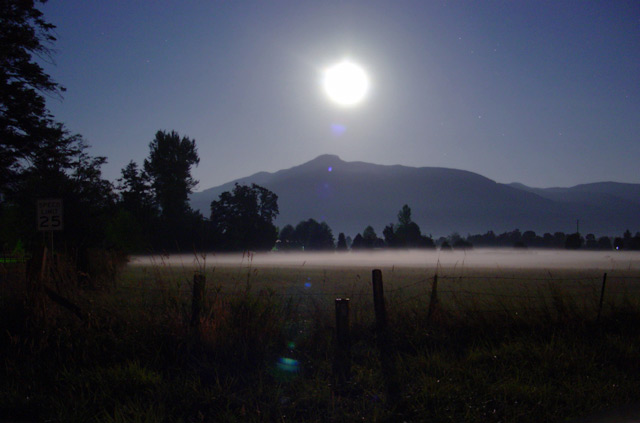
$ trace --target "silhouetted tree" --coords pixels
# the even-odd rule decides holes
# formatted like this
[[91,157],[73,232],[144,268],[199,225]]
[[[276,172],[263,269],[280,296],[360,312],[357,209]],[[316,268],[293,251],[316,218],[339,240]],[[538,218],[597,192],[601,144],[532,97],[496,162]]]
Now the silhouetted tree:
[[158,131],[149,145],[150,151],[149,156],[144,162],[144,170],[149,177],[156,201],[160,208],[162,228],[159,230],[157,243],[168,249],[192,247],[192,245],[184,245],[192,242],[191,229],[200,216],[192,211],[188,203],[188,197],[197,183],[191,176],[191,168],[199,162],[195,141],[185,137],[181,137],[174,131],[168,132]]
[[313,219],[307,219],[309,220],[299,222],[296,226],[294,240],[302,246],[304,250],[325,250],[334,249],[334,239],[331,228],[324,222],[319,223]]
[[116,187],[119,193],[118,210],[109,224],[108,229],[108,236],[110,243],[126,251],[141,251],[152,247],[154,230],[159,226],[159,212],[149,177],[144,170],[140,170],[135,162],[131,161],[126,167],[121,170],[121,177],[117,181]]
[[538,245],[538,241],[537,243],[538,238],[535,232],[530,230],[528,230],[524,232],[523,231],[521,240],[523,244],[527,247],[534,247]]
[[370,248],[368,249],[376,248],[380,248],[384,246],[384,241],[379,238],[378,237],[373,227],[368,225],[363,232],[362,237],[364,244],[364,248]]
[[465,250],[472,249],[473,245],[468,241],[462,238],[458,238],[452,245],[454,249]]
[[219,247],[234,250],[267,250],[273,247],[278,236],[277,229],[273,222],[279,211],[277,203],[277,195],[265,188],[254,184],[250,187],[236,183],[232,192],[223,192],[217,201],[211,202],[211,221],[222,242]]
[[338,239],[336,249],[338,251],[346,251],[347,249],[346,239],[344,233],[340,232],[338,236]]
[[278,249],[282,250],[286,250],[300,248],[295,242],[294,236],[295,232],[294,228],[291,224],[287,224],[281,229],[278,234],[278,238],[279,242]]
[[157,205],[154,196],[149,175],[143,170],[139,169],[137,164],[131,160],[126,167],[121,170],[121,178],[118,179],[116,187],[119,192],[120,198],[119,202],[122,207],[133,215],[141,220],[150,218],[158,213]]
[[409,206],[405,204],[399,212],[397,216],[399,223],[392,228],[388,226],[383,231],[387,245],[394,247],[400,247],[409,248],[422,247],[433,248],[435,245],[431,237],[422,236],[419,226],[411,220],[411,210]]
[[577,249],[581,248],[584,242],[584,238],[578,233],[575,233],[571,234],[566,237],[565,246],[566,249]]
[[640,250],[640,232],[637,232],[631,241],[631,249],[634,250]]
[[151,179],[151,185],[155,193],[157,202],[161,209],[162,217],[169,220],[181,217],[189,210],[188,197],[197,183],[191,176],[191,168],[199,162],[195,141],[185,137],[181,137],[174,131],[169,132],[158,131],[149,145],[150,150],[149,157],[144,162],[144,169]]
[[556,248],[564,248],[566,241],[566,234],[562,232],[555,232],[553,236],[554,238],[553,243],[553,247]]
[[495,235],[493,231],[489,231],[483,235],[477,234],[479,235],[472,235],[467,238],[469,242],[476,246],[488,247],[489,246],[496,246],[496,239]]
[[397,246],[398,241],[394,230],[394,225],[391,223],[384,227],[383,232],[384,239],[387,246],[392,248]]
[[598,240],[598,249],[603,250],[610,250],[613,248],[610,237],[603,236],[605,237],[600,237]]
[[399,212],[397,216],[398,220],[400,226],[405,226],[409,225],[412,221],[411,216],[412,213],[410,208],[406,203]]
[[365,242],[363,237],[359,232],[354,238],[350,248],[353,250],[361,250],[365,248]]
[[590,233],[585,236],[585,248],[590,250],[597,249],[598,246],[596,238],[594,234]]
[[624,239],[620,237],[615,237],[613,246],[615,250],[619,250],[624,249]]
[[63,126],[54,122],[46,107],[43,94],[59,96],[65,89],[53,80],[33,57],[50,57],[52,43],[56,40],[52,33],[55,26],[45,21],[42,14],[35,6],[34,1],[1,1],[0,6],[0,173],[0,192],[5,192],[15,182],[15,178],[30,166],[39,152],[41,157],[46,155],[41,151],[47,147],[54,147],[53,152],[59,151],[55,144],[68,141]]

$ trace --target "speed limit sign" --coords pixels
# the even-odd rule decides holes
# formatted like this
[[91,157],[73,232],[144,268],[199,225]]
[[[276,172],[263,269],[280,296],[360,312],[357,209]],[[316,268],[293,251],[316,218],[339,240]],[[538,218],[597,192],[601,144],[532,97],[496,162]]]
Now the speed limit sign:
[[63,230],[63,203],[62,199],[44,199],[37,201],[37,229],[40,231],[58,231]]

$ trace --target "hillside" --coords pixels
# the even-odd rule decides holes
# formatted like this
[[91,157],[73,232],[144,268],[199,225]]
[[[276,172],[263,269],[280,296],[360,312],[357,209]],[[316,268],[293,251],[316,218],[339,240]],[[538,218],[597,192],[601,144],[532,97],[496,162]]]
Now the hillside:
[[618,234],[626,229],[639,230],[640,202],[640,184],[620,184],[608,183],[584,185],[572,188],[554,188],[546,189],[530,188],[520,184],[502,184],[468,171],[434,167],[417,167],[379,165],[361,162],[346,162],[333,155],[323,155],[301,165],[272,173],[262,172],[193,194],[191,198],[192,207],[207,216],[211,201],[218,198],[219,194],[232,189],[235,183],[245,184],[256,183],[278,194],[280,211],[276,224],[280,226],[310,218],[328,222],[336,235],[340,232],[353,236],[371,224],[380,235],[385,224],[396,222],[397,213],[404,204],[408,204],[413,210],[413,220],[419,224],[423,232],[434,236],[447,235],[455,231],[464,235],[492,230],[498,233],[518,228],[522,230],[532,229],[537,232],[574,231],[576,220],[580,219],[582,232],[593,232],[597,234]]

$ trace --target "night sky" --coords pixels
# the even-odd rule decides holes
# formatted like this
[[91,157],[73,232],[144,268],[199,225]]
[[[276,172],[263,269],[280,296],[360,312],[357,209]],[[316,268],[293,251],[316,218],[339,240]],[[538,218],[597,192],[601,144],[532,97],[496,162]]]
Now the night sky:
[[[193,173],[201,190],[261,171],[275,171],[304,163],[323,153],[335,154],[348,161],[458,168],[475,172],[500,182],[520,182],[535,187],[568,186],[597,181],[640,182],[640,3],[636,1],[308,1],[135,1],[53,0],[41,7],[46,19],[57,26],[54,62],[45,64],[46,71],[67,89],[63,99],[47,99],[52,114],[73,132],[82,134],[91,146],[90,154],[108,156],[103,176],[114,181],[130,159],[142,164],[156,130],[172,130],[196,140],[201,162]],[[363,103],[347,110],[329,102],[320,85],[322,70],[345,57],[360,64],[370,76],[371,90]]]

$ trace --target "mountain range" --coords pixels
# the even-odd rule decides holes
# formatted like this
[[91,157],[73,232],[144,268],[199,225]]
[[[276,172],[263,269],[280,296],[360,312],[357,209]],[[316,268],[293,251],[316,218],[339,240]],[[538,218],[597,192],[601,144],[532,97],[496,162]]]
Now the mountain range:
[[490,230],[499,233],[516,229],[534,231],[539,234],[558,231],[568,233],[575,232],[578,219],[581,234],[592,233],[599,235],[621,235],[627,228],[634,232],[640,230],[640,184],[605,182],[580,185],[568,188],[533,188],[518,183],[502,184],[470,171],[436,167],[411,167],[399,165],[382,165],[360,162],[346,162],[334,155],[322,155],[304,164],[272,173],[261,172],[192,194],[191,205],[205,216],[210,215],[210,203],[225,191],[231,191],[235,184],[257,184],[277,193],[280,213],[275,223],[280,227],[311,218],[326,222],[332,229],[335,236],[340,232],[353,236],[370,224],[381,237],[382,230],[388,223],[397,223],[397,214],[405,203],[411,207],[413,219],[425,234],[442,236],[457,232],[463,235],[484,233]]

